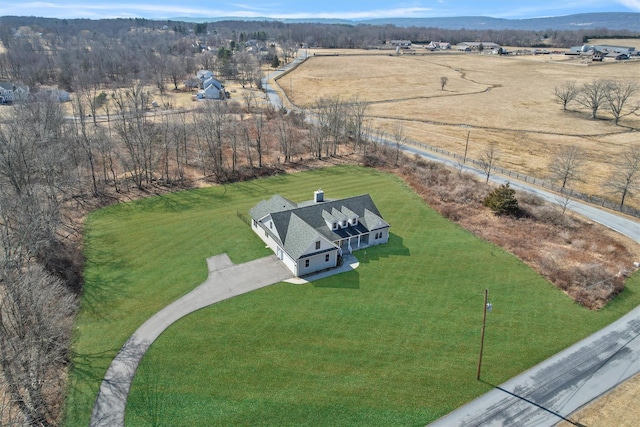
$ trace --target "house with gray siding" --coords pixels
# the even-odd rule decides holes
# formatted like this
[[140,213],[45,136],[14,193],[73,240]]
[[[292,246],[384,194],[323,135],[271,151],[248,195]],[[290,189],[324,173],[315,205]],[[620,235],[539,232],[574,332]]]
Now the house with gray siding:
[[368,247],[388,242],[390,225],[385,221],[371,198],[368,194],[335,200],[325,199],[323,190],[316,190],[312,201],[297,203],[293,202],[279,195],[274,195],[270,200],[263,200],[250,210],[252,229],[290,270],[298,277],[339,266],[343,255]]

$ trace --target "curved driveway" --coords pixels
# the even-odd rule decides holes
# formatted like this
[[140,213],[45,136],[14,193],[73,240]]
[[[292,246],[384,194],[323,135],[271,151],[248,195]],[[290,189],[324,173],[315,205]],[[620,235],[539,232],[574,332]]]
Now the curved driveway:
[[223,300],[292,278],[292,274],[275,255],[238,265],[233,264],[226,254],[207,259],[209,275],[206,281],[188,294],[163,309],[144,323],[127,341],[112,362],[105,375],[95,402],[90,425],[94,427],[124,427],[125,408],[130,386],[139,363],[150,346],[160,334],[176,321],[188,314]]

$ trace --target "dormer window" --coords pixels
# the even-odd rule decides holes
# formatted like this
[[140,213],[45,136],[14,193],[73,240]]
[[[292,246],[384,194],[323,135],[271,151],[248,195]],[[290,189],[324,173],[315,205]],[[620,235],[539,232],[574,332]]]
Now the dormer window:
[[332,230],[337,230],[338,228],[338,224],[337,222],[333,222],[332,225]]

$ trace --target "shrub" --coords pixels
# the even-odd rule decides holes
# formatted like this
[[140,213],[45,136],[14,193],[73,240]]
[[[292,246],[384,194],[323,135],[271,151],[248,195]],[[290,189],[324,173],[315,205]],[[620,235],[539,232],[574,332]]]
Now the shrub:
[[515,190],[510,187],[509,183],[501,185],[492,191],[483,201],[483,205],[490,208],[496,215],[516,215],[519,211],[518,202],[515,195]]

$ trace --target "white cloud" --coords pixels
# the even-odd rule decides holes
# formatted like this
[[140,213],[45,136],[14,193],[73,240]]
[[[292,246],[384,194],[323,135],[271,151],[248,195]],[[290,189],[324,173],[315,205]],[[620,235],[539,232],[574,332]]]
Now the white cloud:
[[634,10],[640,11],[640,0],[618,0],[617,2],[631,9],[636,9]]
[[199,17],[218,17],[233,16],[243,18],[250,18],[269,17],[279,19],[298,19],[313,18],[336,19],[364,19],[398,17],[421,17],[429,13],[432,9],[421,7],[410,7],[362,11],[314,13],[308,12],[286,12],[279,9],[277,4],[262,4],[258,7],[244,3],[233,3],[228,9],[224,9],[188,6],[177,2],[173,5],[142,3],[112,3],[104,4],[96,2],[92,3],[44,2],[28,2],[17,5],[3,6],[2,15],[27,15],[66,18],[75,18],[80,17],[96,19],[101,18],[128,17],[147,17],[153,19],[158,19],[182,16]]

